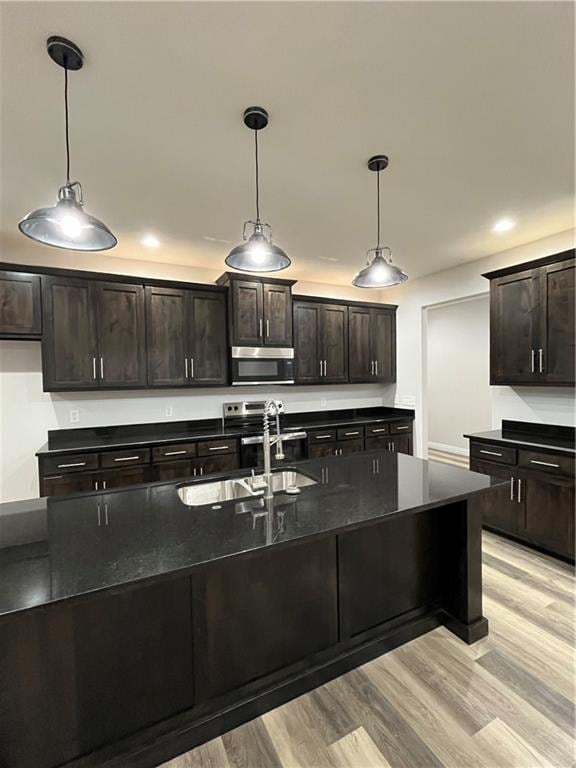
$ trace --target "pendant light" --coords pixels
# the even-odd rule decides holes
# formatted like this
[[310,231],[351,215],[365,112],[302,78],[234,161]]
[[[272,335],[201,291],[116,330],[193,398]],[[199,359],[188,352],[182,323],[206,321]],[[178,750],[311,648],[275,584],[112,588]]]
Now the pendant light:
[[[266,110],[260,107],[250,107],[245,110],[243,117],[244,123],[249,129],[254,130],[255,148],[255,176],[256,220],[245,221],[243,229],[243,242],[231,250],[225,261],[228,266],[241,271],[252,272],[269,272],[283,270],[290,265],[291,261],[284,251],[272,242],[272,231],[269,224],[263,224],[260,218],[259,195],[259,167],[258,144],[258,132],[268,125],[268,114]],[[252,234],[247,238],[247,226],[252,226]]]
[[47,50],[52,60],[64,69],[64,98],[66,165],[66,184],[59,189],[56,205],[31,211],[18,225],[21,232],[32,239],[54,247],[86,251],[97,251],[109,249],[116,245],[117,239],[103,223],[83,210],[82,188],[79,182],[70,180],[70,157],[68,95],[68,72],[81,69],[83,65],[83,53],[73,42],[61,37],[53,36],[47,39]]
[[[384,155],[372,156],[368,162],[368,169],[377,173],[377,246],[367,252],[368,257],[367,266],[360,271],[353,279],[352,284],[362,288],[384,288],[405,282],[409,278],[400,268],[392,264],[391,257],[391,248],[380,245],[380,174],[388,165],[388,157]],[[374,254],[372,258],[369,257]]]

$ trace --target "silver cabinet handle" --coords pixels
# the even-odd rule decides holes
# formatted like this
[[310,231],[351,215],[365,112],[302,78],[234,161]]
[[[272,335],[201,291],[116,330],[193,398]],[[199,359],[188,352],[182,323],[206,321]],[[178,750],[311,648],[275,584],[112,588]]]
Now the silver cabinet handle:
[[229,446],[227,445],[223,445],[225,446],[221,446],[209,447],[210,452],[211,451],[217,451],[229,449]]
[[186,454],[189,452],[186,450],[180,450],[176,451],[168,451],[163,454],[165,456],[169,456]]
[[195,478],[197,474],[197,470],[196,467],[194,467],[193,471],[193,475]]
[[513,501],[514,501],[514,477],[511,477],[510,480],[510,500]]
[[269,338],[270,336],[270,322],[267,318],[266,323],[266,337]]
[[323,371],[322,360],[319,361],[320,371],[320,377],[322,377],[323,373]]
[[313,438],[317,440],[322,439],[328,439],[332,437],[331,433],[326,435],[317,435]]
[[357,431],[353,431],[355,432],[347,432],[346,431],[345,436],[353,436],[358,435],[361,433]]
[[191,357],[190,360],[190,378],[194,379],[194,358]]
[[[403,430],[410,429],[410,426],[408,425],[403,425],[405,426],[399,425],[395,426],[395,428],[398,432],[398,430]],[[501,454],[496,454],[499,455]]]
[[104,522],[105,526],[108,526],[108,521],[109,523],[108,516],[108,511],[109,507],[108,503],[105,503],[104,506]]
[[535,350],[533,349],[531,349],[531,372],[534,373],[535,371]]
[[498,452],[488,450],[480,449],[480,451],[479,452],[483,454],[496,456],[501,457],[502,457],[502,454]]
[[324,360],[324,377],[326,377],[327,373],[327,362],[328,361]]
[[201,466],[200,469],[200,475],[203,476],[203,466]]
[[103,381],[104,379],[104,367],[103,358],[101,355],[100,360],[100,377]]
[[387,432],[387,428],[375,428],[371,430],[371,434],[383,433]]
[[555,468],[560,468],[560,465],[554,463],[536,460],[530,460],[530,464],[540,465]]
[[99,490],[98,483],[98,481],[95,481],[94,484],[94,488],[96,491]]
[[96,359],[95,355],[92,359],[93,365],[93,379],[96,380],[97,380],[96,364]]
[[371,375],[374,375],[374,361],[371,361],[370,365],[370,369]]
[[378,376],[378,360],[376,360],[375,363],[375,375]]
[[97,504],[97,524],[99,528],[101,525],[101,505],[99,504]]
[[188,359],[189,358],[185,357],[185,378],[187,379],[189,378],[188,371]]
[[518,503],[521,503],[522,480],[520,479],[518,479],[518,492],[517,499]]
[[57,468],[66,468],[77,467],[81,467],[86,465],[86,462],[78,462],[74,463],[70,463],[62,464],[57,465]]
[[102,481],[102,486],[103,490],[106,490],[106,481]]
[[140,456],[130,456],[128,457],[120,457],[114,458],[114,462],[122,462],[126,461],[137,460],[141,458]]
[[261,317],[259,320],[259,337],[262,338],[263,336],[263,321]]
[[538,351],[539,357],[539,372],[542,373],[543,373],[543,349],[540,348]]

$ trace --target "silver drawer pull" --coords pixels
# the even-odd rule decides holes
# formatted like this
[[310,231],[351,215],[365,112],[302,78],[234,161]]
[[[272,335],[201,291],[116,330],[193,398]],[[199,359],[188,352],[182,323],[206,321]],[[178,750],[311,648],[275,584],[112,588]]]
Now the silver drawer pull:
[[62,479],[63,476],[61,475],[57,476],[46,476],[42,479],[45,480],[51,480]]
[[560,468],[560,465],[553,463],[543,461],[535,460],[530,460],[530,464],[540,465],[555,468]]
[[371,432],[373,434],[381,433],[385,433],[387,432],[387,428],[379,428],[375,429],[372,429]]
[[480,449],[480,451],[479,452],[483,454],[496,456],[501,457],[502,457],[502,454],[498,452],[487,450]]
[[358,435],[361,433],[357,431],[354,432],[347,432],[346,431],[345,436],[353,436]]
[[331,434],[328,434],[324,435],[317,435],[313,438],[316,439],[325,439],[332,438],[332,436]]
[[86,462],[77,462],[75,463],[60,464],[56,466],[59,468],[66,468],[77,467],[81,467],[86,465]]
[[165,456],[169,456],[186,454],[189,452],[186,450],[180,450],[176,451],[168,451],[163,454]]
[[137,460],[141,458],[140,456],[130,456],[128,457],[122,457],[114,458],[115,463],[116,462],[121,462],[126,461]]
[[403,430],[411,428],[408,426],[410,425],[407,425],[403,426],[395,426],[394,428],[397,430]]
[[225,446],[220,446],[210,447],[209,450],[212,451],[226,450],[230,448],[229,447],[228,445],[223,445]]

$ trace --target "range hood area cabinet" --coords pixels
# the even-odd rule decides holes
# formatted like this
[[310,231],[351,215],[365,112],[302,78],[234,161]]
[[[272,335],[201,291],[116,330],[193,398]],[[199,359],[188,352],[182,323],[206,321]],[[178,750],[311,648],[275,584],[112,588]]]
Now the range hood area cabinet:
[[297,281],[280,279],[253,277],[245,274],[226,272],[217,280],[217,284],[228,288],[228,312],[230,345],[234,347],[293,347],[292,320],[292,300],[291,287]]
[[490,381],[491,385],[575,386],[575,281],[576,269],[574,248],[545,258],[484,274],[490,281]]

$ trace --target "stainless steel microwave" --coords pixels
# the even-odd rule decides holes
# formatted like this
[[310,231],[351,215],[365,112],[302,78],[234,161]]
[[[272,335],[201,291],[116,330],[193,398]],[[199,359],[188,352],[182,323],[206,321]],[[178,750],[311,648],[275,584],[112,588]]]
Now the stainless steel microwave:
[[254,347],[232,347],[231,370],[232,369],[232,385],[294,384],[294,348]]

